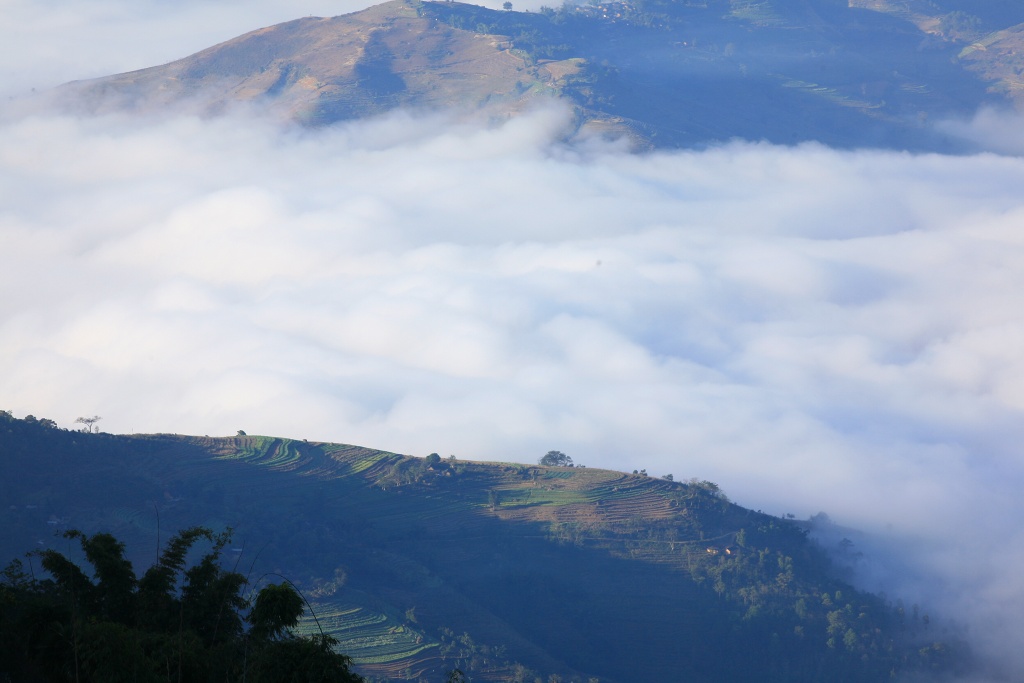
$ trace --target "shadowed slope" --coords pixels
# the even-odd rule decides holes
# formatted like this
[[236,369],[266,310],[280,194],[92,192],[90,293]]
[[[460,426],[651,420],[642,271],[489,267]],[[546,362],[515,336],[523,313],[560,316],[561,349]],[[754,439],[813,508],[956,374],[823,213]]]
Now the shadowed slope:
[[918,624],[906,624],[879,598],[858,592],[832,575],[828,561],[797,525],[732,504],[709,482],[681,483],[603,470],[418,458],[357,447],[254,436],[216,438],[167,435],[123,436],[69,432],[0,416],[0,523],[8,531],[0,540],[0,552],[12,558],[28,547],[64,549],[52,533],[69,527],[112,532],[144,557],[174,530],[198,524],[234,528],[237,546],[226,550],[229,561],[257,587],[271,572],[288,576],[304,589],[326,628],[363,673],[411,681],[424,674],[433,681],[453,665],[471,671],[475,681],[511,681],[525,671],[622,683],[639,680],[752,681],[873,681],[892,670],[927,666],[949,671],[964,659],[953,648],[921,649],[936,637]]

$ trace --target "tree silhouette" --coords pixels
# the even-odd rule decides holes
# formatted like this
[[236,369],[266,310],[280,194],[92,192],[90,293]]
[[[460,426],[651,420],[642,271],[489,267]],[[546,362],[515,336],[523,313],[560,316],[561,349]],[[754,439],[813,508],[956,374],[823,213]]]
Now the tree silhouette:
[[80,423],[85,425],[85,431],[88,432],[98,431],[98,428],[94,427],[95,423],[102,419],[100,416],[95,416],[91,417],[78,417],[75,421],[75,423]]
[[552,466],[573,467],[573,459],[562,452],[553,450],[548,452],[540,459],[539,464],[546,466]]
[[[12,563],[0,576],[0,670],[11,680],[74,681],[81,683],[240,680],[249,682],[360,683],[363,679],[349,670],[350,659],[333,651],[338,641],[324,634],[304,638],[291,633],[303,612],[304,599],[290,583],[269,585],[258,592],[252,605],[242,594],[247,578],[220,565],[221,552],[230,539],[230,532],[217,534],[202,526],[179,531],[170,541],[155,563],[139,579],[125,556],[125,545],[109,534],[86,535],[75,530],[64,533],[65,539],[78,540],[93,577],[57,550],[35,551],[50,578],[37,579],[26,574],[20,561]],[[213,546],[197,563],[186,569],[186,555],[201,541]]]

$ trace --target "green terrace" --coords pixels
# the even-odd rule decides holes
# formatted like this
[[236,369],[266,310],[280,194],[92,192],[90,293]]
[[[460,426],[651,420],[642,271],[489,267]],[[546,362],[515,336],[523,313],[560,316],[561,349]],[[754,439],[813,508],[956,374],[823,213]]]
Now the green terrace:
[[421,632],[398,620],[356,604],[341,602],[319,601],[311,604],[315,617],[310,614],[305,614],[297,630],[301,635],[310,635],[322,632],[339,639],[338,650],[350,656],[357,665],[395,663],[410,659],[439,646],[437,642],[430,640]]

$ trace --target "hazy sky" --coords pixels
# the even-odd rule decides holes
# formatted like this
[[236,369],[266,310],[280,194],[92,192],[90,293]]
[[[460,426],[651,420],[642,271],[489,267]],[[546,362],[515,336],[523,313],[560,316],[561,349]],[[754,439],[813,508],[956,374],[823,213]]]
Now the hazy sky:
[[[1019,120],[988,114],[950,128],[1000,145],[1005,152],[958,157],[736,143],[707,151],[632,155],[612,144],[562,144],[568,113],[552,107],[494,129],[403,113],[317,131],[297,131],[254,119],[81,119],[40,111],[2,116],[0,145],[0,407],[73,426],[76,416],[99,414],[105,431],[233,434],[235,430],[361,444],[400,452],[530,462],[554,448],[587,465],[713,479],[737,502],[775,514],[828,512],[836,521],[881,533],[863,580],[969,623],[979,647],[1020,674],[1022,587],[1024,443],[1024,167]],[[276,20],[355,9],[345,2],[0,1],[0,80],[5,98],[35,87],[163,62]]]

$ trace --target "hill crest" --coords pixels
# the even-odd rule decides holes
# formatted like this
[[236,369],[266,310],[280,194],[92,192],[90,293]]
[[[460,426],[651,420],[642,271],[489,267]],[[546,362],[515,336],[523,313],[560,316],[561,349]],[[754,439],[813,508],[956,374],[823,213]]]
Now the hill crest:
[[422,4],[408,0],[394,0],[362,11],[333,18],[308,17],[256,30],[168,64],[66,86],[69,93],[97,112],[126,108],[148,113],[173,105],[215,113],[246,104],[264,108],[282,118],[313,124],[370,116],[398,107],[484,109],[507,114],[520,110],[538,97],[556,96],[561,86],[580,69],[578,59],[532,65],[512,48],[508,37],[455,28],[422,11]]
[[625,683],[632,680],[869,681],[894,669],[929,667],[951,670],[967,661],[955,639],[930,650],[934,637],[919,621],[903,623],[897,608],[838,579],[823,551],[808,540],[800,525],[735,506],[709,481],[676,482],[605,470],[413,457],[353,446],[254,436],[216,438],[169,435],[116,436],[65,431],[0,415],[0,497],[9,502],[0,512],[7,534],[0,549],[11,558],[28,548],[61,543],[50,534],[69,527],[110,532],[149,558],[162,533],[197,525],[235,529],[234,562],[288,576],[308,595],[321,621],[363,673],[385,680],[434,680],[456,664],[481,681],[533,680],[533,676]]

